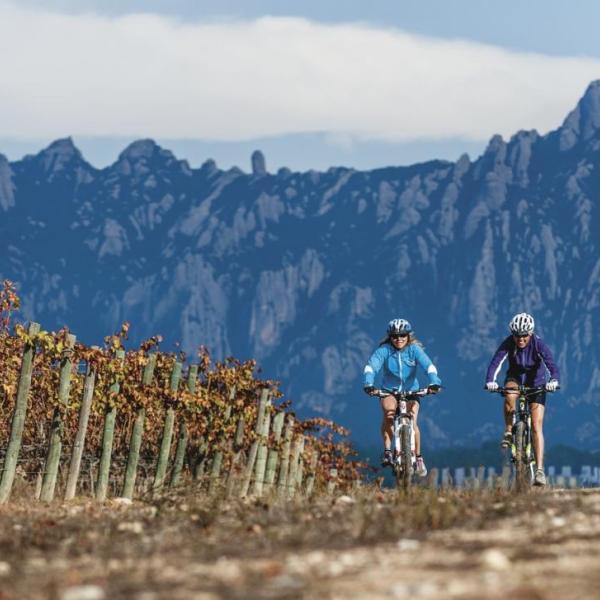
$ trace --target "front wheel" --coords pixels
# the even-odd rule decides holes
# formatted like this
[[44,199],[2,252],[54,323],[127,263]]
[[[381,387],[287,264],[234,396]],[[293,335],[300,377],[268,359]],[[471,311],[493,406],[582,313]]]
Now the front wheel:
[[403,424],[400,429],[400,465],[397,465],[396,476],[398,487],[402,487],[406,491],[410,486],[412,478],[412,459],[411,436],[411,427],[407,424]]
[[515,424],[514,430],[515,458],[516,483],[517,491],[522,492],[529,488],[531,484],[531,468],[527,454],[527,430],[525,422],[520,421]]

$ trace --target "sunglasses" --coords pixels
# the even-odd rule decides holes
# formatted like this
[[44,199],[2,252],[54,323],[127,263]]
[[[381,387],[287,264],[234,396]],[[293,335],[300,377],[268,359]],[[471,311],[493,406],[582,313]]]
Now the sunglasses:
[[399,334],[394,334],[389,337],[392,339],[396,339],[405,338],[409,336],[409,334],[407,333],[401,333]]
[[522,339],[530,337],[531,334],[513,334],[513,337],[517,339]]

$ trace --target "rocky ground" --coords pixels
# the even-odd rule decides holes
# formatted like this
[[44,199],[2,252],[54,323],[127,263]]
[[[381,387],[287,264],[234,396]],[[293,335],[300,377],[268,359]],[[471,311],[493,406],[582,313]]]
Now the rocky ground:
[[62,600],[217,598],[484,598],[543,599],[596,598],[600,593],[600,490],[536,490],[518,497],[503,491],[415,491],[409,498],[369,488],[353,496],[323,497],[315,501],[282,504],[276,501],[234,502],[177,495],[129,505],[114,501],[102,507],[88,501],[65,505],[40,506],[16,502],[0,508],[0,600],[55,598]]

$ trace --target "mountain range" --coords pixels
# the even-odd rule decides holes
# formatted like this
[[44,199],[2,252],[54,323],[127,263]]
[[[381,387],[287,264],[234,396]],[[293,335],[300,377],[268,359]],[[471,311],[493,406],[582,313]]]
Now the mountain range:
[[508,332],[507,324],[514,312],[529,311],[535,316],[538,332],[553,350],[561,371],[562,391],[549,398],[546,429],[549,439],[589,449],[600,449],[600,328],[600,81],[595,81],[559,128],[543,136],[534,131],[519,131],[508,141],[494,135],[481,157],[389,167],[367,171],[334,166],[325,172],[269,171],[261,151],[252,154],[250,173],[237,168],[222,171],[211,159],[196,169],[149,139],[133,142],[112,165],[99,170],[88,164],[70,138],[58,140],[40,152],[11,163],[0,154],[0,277],[16,281],[22,300],[22,317],[40,321],[47,330],[67,325],[84,342],[97,343],[128,319],[134,341],[162,333],[167,348],[177,341],[190,353],[204,343],[216,359],[232,354],[240,358],[256,357],[266,376],[279,379],[301,414],[322,414],[350,427],[358,442],[376,443],[381,410],[362,391],[362,368],[393,317],[408,318],[437,366],[445,386],[443,394],[423,400],[422,427],[429,447],[480,443],[500,434],[501,398],[483,392],[485,368],[494,350]]

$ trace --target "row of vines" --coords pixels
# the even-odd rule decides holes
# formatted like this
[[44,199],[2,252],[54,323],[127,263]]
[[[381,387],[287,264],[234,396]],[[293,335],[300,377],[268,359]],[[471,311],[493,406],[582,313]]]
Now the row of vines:
[[[183,353],[160,352],[160,336],[147,340],[136,349],[125,349],[129,326],[125,323],[119,332],[105,338],[103,347],[81,345],[67,329],[54,333],[10,322],[20,303],[13,284],[5,281],[0,292],[0,462],[3,488],[11,487],[6,471],[12,458],[17,462],[16,478],[34,484],[35,495],[47,500],[62,494],[72,498],[74,484],[78,494],[91,494],[102,499],[108,495],[138,495],[156,491],[166,485],[196,484],[199,490],[220,490],[239,495],[263,491],[263,478],[273,489],[312,492],[337,486],[344,489],[358,481],[360,467],[344,437],[348,433],[334,423],[321,419],[298,420],[274,381],[257,378],[255,361],[240,362],[232,357],[215,363],[203,346],[191,362]],[[21,437],[15,443],[20,408],[18,400],[23,389],[27,390]],[[69,482],[74,460],[80,460],[82,475]],[[57,472],[44,491],[51,461],[55,460]],[[26,361],[31,361],[29,375],[25,371]],[[262,480],[257,486],[257,472]]]

